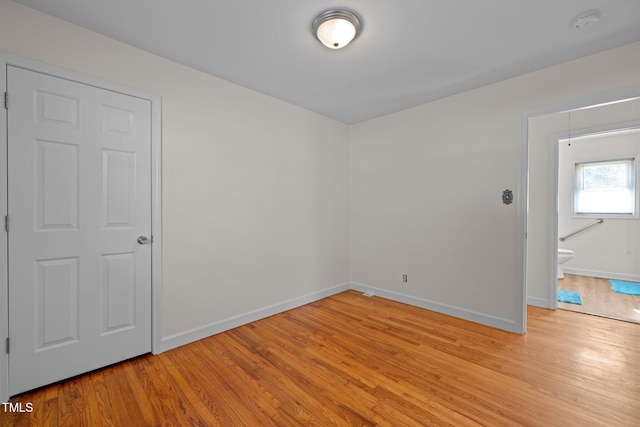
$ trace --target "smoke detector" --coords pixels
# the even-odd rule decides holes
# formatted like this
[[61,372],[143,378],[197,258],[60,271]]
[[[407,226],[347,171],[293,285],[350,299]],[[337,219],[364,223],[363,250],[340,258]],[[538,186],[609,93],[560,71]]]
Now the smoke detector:
[[572,27],[577,31],[583,31],[588,29],[596,25],[600,21],[601,17],[600,11],[594,9],[582,13],[574,18],[572,21]]

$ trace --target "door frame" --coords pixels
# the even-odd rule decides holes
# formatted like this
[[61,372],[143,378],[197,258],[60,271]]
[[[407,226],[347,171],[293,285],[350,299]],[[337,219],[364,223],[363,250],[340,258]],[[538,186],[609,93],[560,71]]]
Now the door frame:
[[[7,135],[7,113],[4,107],[4,95],[7,91],[7,81],[6,70],[9,65],[100,88],[148,100],[151,104],[151,230],[153,238],[151,261],[151,332],[152,354],[161,353],[162,256],[161,163],[161,97],[157,95],[46,64],[23,58],[0,51],[0,93],[1,97],[0,116],[0,220],[8,214],[7,197],[8,192],[7,171],[7,150],[8,146]],[[8,233],[0,225],[0,398],[0,402],[9,401],[9,360],[5,345],[9,332],[8,269]]]
[[[549,260],[552,271],[549,272],[549,309],[557,310],[558,306],[557,296],[558,288],[558,284],[556,264],[557,260],[556,256],[559,245],[559,232],[558,225],[559,207],[558,203],[559,187],[559,148],[561,142],[571,138],[577,139],[591,136],[602,135],[625,132],[636,132],[640,130],[640,124],[636,121],[630,121],[575,129],[552,135],[550,143],[551,145],[550,151],[551,155],[550,164],[549,213],[550,227],[549,231],[550,241],[550,255]],[[637,100],[640,96],[640,92],[637,96],[633,96],[626,98],[629,100]],[[596,108],[599,106],[589,106],[584,108]]]
[[[519,276],[521,280],[524,297],[523,321],[525,333],[526,329],[527,300],[528,296],[527,287],[527,263],[528,259],[527,246],[527,228],[529,212],[528,182],[529,170],[529,119],[534,117],[593,107],[604,104],[613,103],[628,99],[640,97],[640,88],[635,87],[595,94],[584,98],[548,106],[524,112],[521,117],[521,131],[519,173],[519,183],[518,188],[521,194],[518,200],[522,200],[522,205],[518,213],[518,254]],[[557,242],[558,238],[557,221],[557,194],[558,154],[557,140],[563,135],[554,135],[549,143],[557,145],[551,148],[550,163],[551,172],[549,187],[549,209],[548,213],[550,224],[548,232],[549,238],[549,270],[547,270],[549,299],[547,303],[549,309],[557,309],[557,297],[552,294],[557,291]]]

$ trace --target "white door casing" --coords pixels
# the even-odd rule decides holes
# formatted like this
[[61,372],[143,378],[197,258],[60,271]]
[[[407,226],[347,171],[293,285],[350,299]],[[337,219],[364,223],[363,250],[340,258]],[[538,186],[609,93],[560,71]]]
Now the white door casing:
[[137,243],[138,236],[152,237],[152,225],[154,169],[158,172],[152,160],[152,101],[146,99],[15,67],[7,66],[7,79],[11,102],[8,112],[8,162],[9,332],[11,347],[9,358],[9,394],[15,394],[132,357],[152,350],[152,245]]

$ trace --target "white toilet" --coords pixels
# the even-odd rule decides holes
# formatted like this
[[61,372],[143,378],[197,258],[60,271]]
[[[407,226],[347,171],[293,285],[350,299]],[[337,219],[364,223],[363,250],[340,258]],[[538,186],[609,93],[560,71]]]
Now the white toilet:
[[559,247],[558,251],[557,274],[557,278],[559,279],[563,279],[564,277],[564,273],[561,265],[565,263],[574,257],[574,251],[566,249],[560,249]]

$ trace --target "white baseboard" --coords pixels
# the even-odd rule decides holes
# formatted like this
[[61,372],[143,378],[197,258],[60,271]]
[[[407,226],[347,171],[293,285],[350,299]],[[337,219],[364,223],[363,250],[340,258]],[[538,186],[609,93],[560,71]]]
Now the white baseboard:
[[234,328],[249,323],[319,300],[350,289],[350,283],[344,283],[327,289],[256,310],[216,322],[205,326],[181,333],[166,337],[161,340],[161,347],[158,353],[170,350]]
[[640,275],[606,272],[591,270],[575,268],[563,267],[564,274],[565,273],[586,276],[608,279],[636,282],[640,282]]
[[386,290],[359,283],[351,282],[351,289],[378,296],[394,301],[403,303],[459,318],[508,331],[518,333],[516,322],[511,320],[497,317],[460,308],[407,295]]
[[550,303],[548,299],[533,297],[528,296],[527,299],[527,305],[548,309],[550,308]]
[[414,306],[508,331],[518,333],[516,322],[511,320],[501,318],[419,298],[374,287],[359,283],[351,283],[340,284],[328,289],[239,315],[188,331],[170,336],[162,339],[160,352],[164,352],[237,327],[249,323],[331,296],[350,289],[374,295],[394,301],[408,304]]

